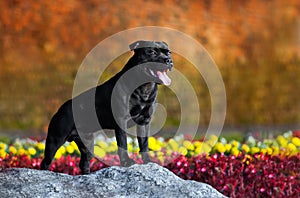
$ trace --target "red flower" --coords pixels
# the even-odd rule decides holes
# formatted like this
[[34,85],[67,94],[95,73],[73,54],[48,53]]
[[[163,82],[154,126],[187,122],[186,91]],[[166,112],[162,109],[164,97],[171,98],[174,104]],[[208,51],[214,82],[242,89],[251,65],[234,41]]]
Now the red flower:
[[[236,157],[219,154],[215,154],[211,156],[204,155],[188,158],[184,156],[179,156],[165,167],[170,170],[183,179],[188,179],[208,183],[225,195],[231,197],[297,197],[300,192],[300,155],[288,157],[282,156],[272,156],[257,154],[251,156],[249,161],[245,154],[241,154]],[[0,158],[0,170],[12,167],[24,167],[28,168],[39,169],[42,157],[34,158],[29,158],[25,155],[21,156],[13,156],[11,153],[4,158]],[[50,169],[52,171],[66,173],[72,175],[77,175],[81,173],[79,167],[80,157],[68,155],[52,162]],[[119,165],[119,159],[117,155],[105,156],[102,161],[92,158],[90,164],[91,172],[97,171],[110,165]],[[136,153],[133,157],[138,163],[142,162]],[[169,162],[172,158],[170,156]]]

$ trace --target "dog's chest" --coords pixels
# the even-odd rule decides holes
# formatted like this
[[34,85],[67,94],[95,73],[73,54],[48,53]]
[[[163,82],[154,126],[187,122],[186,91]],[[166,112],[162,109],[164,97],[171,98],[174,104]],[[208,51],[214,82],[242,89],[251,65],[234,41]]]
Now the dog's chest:
[[156,99],[157,93],[157,85],[154,83],[147,83],[137,88],[132,94],[130,98],[130,113],[132,117],[133,118],[140,115],[141,114],[149,113],[150,107],[153,105]]

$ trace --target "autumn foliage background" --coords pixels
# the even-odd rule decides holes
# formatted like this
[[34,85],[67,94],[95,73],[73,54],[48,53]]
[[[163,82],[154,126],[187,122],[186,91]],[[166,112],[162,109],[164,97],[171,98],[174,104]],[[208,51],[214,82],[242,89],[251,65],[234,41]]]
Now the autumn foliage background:
[[[67,0],[42,1],[28,0],[13,0],[0,2],[0,129],[33,129],[40,130],[47,126],[51,117],[61,103],[71,97],[73,82],[77,70],[85,56],[94,46],[107,37],[120,31],[139,26],[160,26],[173,28],[183,32],[193,37],[206,48],[216,62],[222,74],[226,88],[227,96],[227,107],[226,126],[253,125],[290,125],[299,123],[300,119],[300,11],[300,0],[273,0],[263,1],[259,0],[243,1],[236,0],[226,1],[204,1],[190,0],[186,1],[166,0],[156,1],[152,0],[144,1],[104,1],[93,0],[85,1]],[[194,72],[189,62],[184,60],[175,54],[176,68],[186,75],[196,89],[199,99],[201,114],[200,124],[207,125],[210,117],[210,97],[206,86],[200,74]],[[177,125],[180,113],[175,97],[168,99],[168,114],[170,118],[166,124]],[[112,75],[119,70],[126,61],[126,57],[116,62],[115,67],[111,67],[107,72]],[[166,97],[161,96],[160,103],[166,103]]]

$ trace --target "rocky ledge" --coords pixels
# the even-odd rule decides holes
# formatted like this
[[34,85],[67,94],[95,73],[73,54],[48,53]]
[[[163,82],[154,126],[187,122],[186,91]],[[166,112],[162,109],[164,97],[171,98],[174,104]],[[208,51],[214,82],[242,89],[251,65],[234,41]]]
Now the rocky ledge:
[[209,185],[194,181],[181,179],[165,168],[153,163],[145,165],[134,165],[128,168],[120,167],[111,167],[92,173],[88,175],[72,176],[64,174],[23,168],[17,168],[7,169],[0,172],[0,193],[1,197],[60,197],[159,197],[203,197],[212,198],[225,197]]

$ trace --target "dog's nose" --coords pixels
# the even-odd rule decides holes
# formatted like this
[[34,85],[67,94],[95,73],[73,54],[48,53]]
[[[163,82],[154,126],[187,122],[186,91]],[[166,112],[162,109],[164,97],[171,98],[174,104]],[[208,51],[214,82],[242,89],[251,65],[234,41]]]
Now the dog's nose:
[[165,63],[169,65],[173,65],[172,59],[171,61],[168,57],[166,60],[165,58]]
[[172,60],[168,58],[169,59],[165,59],[165,63],[168,65],[170,70],[172,69],[173,65],[173,61]]

